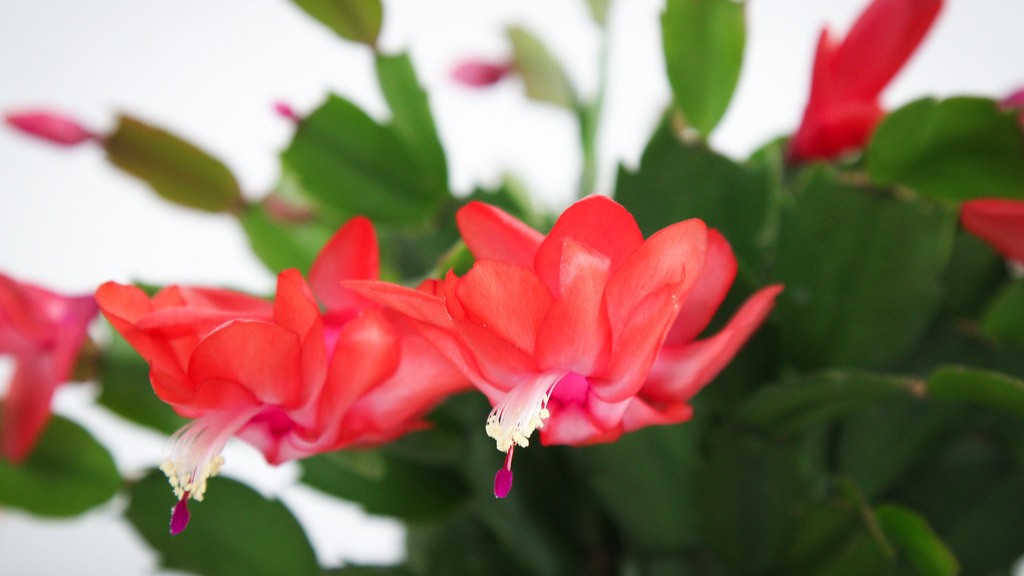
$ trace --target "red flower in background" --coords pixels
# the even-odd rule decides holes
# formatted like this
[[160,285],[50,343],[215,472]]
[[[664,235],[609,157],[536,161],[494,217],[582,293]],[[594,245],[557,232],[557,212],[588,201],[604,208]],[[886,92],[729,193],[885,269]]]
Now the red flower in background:
[[22,132],[57,145],[66,146],[73,146],[99,138],[96,134],[85,128],[74,119],[63,114],[47,110],[27,110],[20,112],[15,112],[6,115],[6,120],[9,125]]
[[790,142],[789,155],[791,159],[801,161],[832,158],[838,155],[864,146],[884,114],[879,101],[880,93],[904,65],[927,33],[942,7],[942,0],[875,0],[862,14],[841,42],[826,29],[822,31],[817,48],[809,98],[801,124]]
[[452,79],[465,86],[475,88],[482,88],[496,84],[513,71],[513,66],[509,63],[486,62],[479,60],[466,60],[455,67],[452,71]]
[[[594,196],[577,202],[563,213],[547,236],[542,235],[495,207],[475,202],[458,211],[457,219],[462,236],[477,262],[461,279],[450,273],[444,284],[444,297],[382,284],[346,284],[415,318],[466,372],[494,406],[485,428],[507,460],[495,479],[495,496],[504,497],[512,486],[511,461],[515,446],[526,447],[535,428],[544,443],[578,445],[616,440],[622,433],[649,425],[679,422],[689,417],[689,411],[658,397],[644,397],[650,371],[683,304],[702,276],[709,233],[698,219],[674,224],[645,240],[626,209],[606,197]],[[726,331],[730,342],[694,354],[710,380],[770,308],[770,298]],[[671,366],[662,380],[650,386],[653,394],[670,395]]]
[[223,290],[170,287],[150,298],[137,288],[108,282],[97,291],[97,300],[109,321],[150,364],[150,380],[157,395],[181,414],[195,420],[177,433],[170,458],[163,466],[180,501],[172,516],[171,533],[183,531],[188,520],[187,498],[202,499],[208,477],[215,475],[224,461],[220,455],[229,437],[238,436],[260,449],[269,462],[276,463],[350,446],[372,446],[426,426],[422,416],[447,395],[469,386],[468,380],[404,320],[339,287],[342,279],[377,279],[378,257],[375,233],[368,219],[356,218],[340,229],[324,248],[311,269],[309,286],[296,269],[281,272],[273,303]]
[[67,297],[30,284],[22,283],[0,273],[0,354],[11,355],[15,358],[16,367],[4,405],[1,448],[4,458],[18,463],[28,456],[50,417],[50,403],[57,386],[69,379],[80,350],[87,337],[87,327],[98,311],[92,296]]
[[990,244],[1007,259],[1024,264],[1024,201],[1003,199],[979,199],[966,202],[961,207],[961,222],[967,230]]

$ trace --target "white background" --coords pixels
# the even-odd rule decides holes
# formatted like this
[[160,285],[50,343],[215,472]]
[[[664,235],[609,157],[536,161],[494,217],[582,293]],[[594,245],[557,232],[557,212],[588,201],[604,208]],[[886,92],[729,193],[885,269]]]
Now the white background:
[[[339,92],[382,117],[386,111],[374,83],[371,59],[364,49],[341,41],[284,0],[159,1],[119,0],[1,1],[0,10],[0,113],[39,105],[67,111],[98,131],[111,128],[115,113],[122,110],[178,132],[223,159],[239,178],[250,199],[271,190],[278,175],[277,153],[290,138],[291,125],[271,111],[274,100],[289,101],[300,113],[315,108],[328,91]],[[95,146],[63,151],[0,128],[0,271],[66,292],[89,292],[105,280],[212,284],[262,292],[272,289],[273,279],[250,254],[240,229],[230,218],[197,213],[167,205],[140,184],[109,166]],[[516,80],[482,92],[453,86],[448,74],[455,63],[468,55],[501,60],[509,51],[502,32],[509,24],[524,24],[544,39],[586,94],[595,88],[597,37],[580,0],[388,0],[382,42],[386,51],[411,50],[421,79],[430,92],[456,191],[468,191],[474,183],[493,183],[506,170],[522,176],[542,206],[558,209],[571,201],[579,167],[575,125],[565,112],[526,101]],[[736,157],[796,126],[806,97],[813,48],[820,28],[826,22],[843,31],[867,2],[861,0],[750,0],[747,56],[737,95],[712,144]],[[932,34],[884,97],[890,107],[926,95],[978,94],[1001,97],[1024,84],[1024,51],[1019,37],[1024,5],[1020,0],[949,0]],[[0,510],[0,574],[135,574],[155,572],[155,560],[118,516],[125,503],[117,501],[71,522],[40,521],[16,512]],[[662,68],[658,19],[663,1],[621,0],[614,6],[611,84],[602,139],[602,185],[607,191],[617,162],[633,166],[669,95]],[[328,506],[312,491],[294,486],[295,467],[269,468],[251,448],[232,446],[224,474],[243,477],[292,505],[308,528],[323,563],[391,561],[402,557],[402,529],[388,520],[367,518],[354,507]],[[88,409],[89,386],[62,389],[55,408],[87,424],[109,446],[125,474],[159,462],[164,449],[162,439]]]

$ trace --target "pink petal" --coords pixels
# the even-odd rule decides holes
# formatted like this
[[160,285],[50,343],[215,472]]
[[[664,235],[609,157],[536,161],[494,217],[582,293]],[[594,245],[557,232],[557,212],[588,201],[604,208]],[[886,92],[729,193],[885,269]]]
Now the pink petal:
[[771,285],[760,290],[748,299],[723,330],[711,338],[677,346],[664,348],[651,369],[648,381],[640,392],[643,396],[666,402],[686,402],[724,368],[762,323],[774,305],[775,298],[782,289],[781,285]]
[[353,298],[353,293],[342,288],[340,284],[341,280],[376,280],[379,276],[379,258],[376,235],[372,223],[366,217],[354,217],[334,234],[321,251],[311,268],[309,276],[312,288],[318,299],[331,312],[363,307],[364,303],[359,298]]
[[493,85],[510,73],[512,66],[507,63],[494,63],[477,60],[468,60],[461,63],[454,68],[451,75],[453,80],[468,87],[478,88]]
[[1001,199],[980,199],[966,202],[962,205],[961,222],[966,229],[991,245],[1006,258],[1024,263],[1024,201]]
[[5,119],[9,125],[24,133],[31,135],[58,145],[67,146],[73,146],[97,138],[95,134],[81,126],[78,122],[68,116],[50,111],[44,110],[31,110],[7,114]]
[[[262,403],[293,407],[299,403],[301,394],[301,351],[299,338],[295,333],[274,324],[248,321],[234,321],[212,333],[197,346],[191,356],[188,372],[190,379],[197,384],[205,405],[228,407],[239,398],[225,383],[235,384],[247,390]],[[218,395],[221,388],[225,391],[223,397]]]
[[656,407],[649,404],[641,397],[637,397],[631,400],[628,408],[623,416],[622,423],[623,431],[628,432],[654,425],[666,425],[677,424],[692,419],[693,410],[691,406],[684,402],[678,402]]
[[576,202],[564,211],[538,249],[534,267],[540,277],[557,298],[559,285],[563,240],[569,238],[608,257],[610,261],[610,273],[614,274],[632,252],[643,244],[643,237],[631,214],[619,204],[604,196],[591,196]]
[[539,233],[499,208],[479,202],[470,202],[456,213],[457,222],[462,238],[475,258],[481,260],[495,260],[519,265],[528,268],[532,268],[536,253],[544,238],[543,234]]
[[536,352],[538,367],[544,371],[569,371],[588,375],[596,370],[603,370],[607,363],[611,345],[611,331],[604,303],[604,291],[610,263],[608,258],[571,239],[566,239],[563,245],[560,287],[561,296],[548,309],[536,341]]
[[[23,339],[31,342],[42,343],[48,340],[55,329],[55,324],[46,312],[47,304],[58,296],[19,282],[8,276],[0,273],[0,329],[5,333],[0,336],[0,342],[16,335],[19,340]],[[0,350],[0,352],[14,353],[14,350]]]
[[595,421],[590,414],[580,404],[568,404],[552,410],[551,416],[540,430],[542,443],[546,445],[586,445],[613,441],[619,438],[622,433],[621,427],[617,425],[606,427]]
[[724,300],[734,280],[737,269],[737,263],[731,248],[726,240],[717,230],[709,229],[707,252],[704,263],[696,282],[683,301],[679,312],[665,341],[665,345],[685,343],[695,339],[709,324],[718,308]]

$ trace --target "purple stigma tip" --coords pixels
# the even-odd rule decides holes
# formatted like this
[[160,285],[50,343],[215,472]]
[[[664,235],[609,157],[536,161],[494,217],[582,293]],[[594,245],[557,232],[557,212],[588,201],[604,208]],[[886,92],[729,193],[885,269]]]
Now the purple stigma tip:
[[513,474],[511,470],[503,467],[497,471],[494,481],[494,496],[499,499],[505,498],[509,493],[511,489],[513,481]]
[[188,524],[190,518],[190,514],[187,505],[187,498],[183,498],[172,508],[172,512],[170,524],[170,532],[172,535],[176,535],[184,531]]

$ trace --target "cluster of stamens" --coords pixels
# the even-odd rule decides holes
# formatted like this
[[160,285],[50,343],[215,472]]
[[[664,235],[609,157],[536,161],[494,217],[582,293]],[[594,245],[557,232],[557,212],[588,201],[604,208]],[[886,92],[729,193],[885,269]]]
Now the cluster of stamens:
[[550,397],[550,390],[535,402],[525,405],[509,405],[505,401],[492,410],[487,419],[485,429],[489,437],[495,439],[497,449],[502,452],[507,452],[514,445],[526,448],[529,444],[529,438],[536,429],[544,427],[544,420],[551,416],[546,407]]
[[201,470],[189,467],[180,461],[176,462],[167,459],[159,468],[166,474],[177,498],[181,500],[189,497],[197,501],[202,501],[207,485],[207,479],[217,475],[224,463],[224,457],[219,455],[204,464]]

